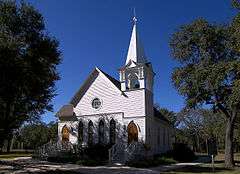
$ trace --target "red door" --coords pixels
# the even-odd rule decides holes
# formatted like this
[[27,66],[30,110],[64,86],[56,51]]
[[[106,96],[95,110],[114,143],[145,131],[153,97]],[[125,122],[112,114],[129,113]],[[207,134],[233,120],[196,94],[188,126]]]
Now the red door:
[[129,144],[134,141],[136,141],[137,143],[138,139],[138,131],[137,127],[133,121],[131,121],[128,126],[127,128],[128,134],[128,144]]
[[62,141],[67,142],[69,141],[69,130],[66,125],[62,128]]

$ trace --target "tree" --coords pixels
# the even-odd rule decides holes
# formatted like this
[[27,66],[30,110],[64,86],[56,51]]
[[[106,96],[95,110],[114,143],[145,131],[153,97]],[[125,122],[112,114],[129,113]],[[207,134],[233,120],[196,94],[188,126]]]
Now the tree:
[[181,26],[177,32],[173,34],[170,43],[171,50],[173,58],[179,62],[180,66],[175,69],[172,75],[172,80],[175,87],[176,87],[180,94],[184,96],[188,107],[193,108],[207,104],[211,105],[214,111],[221,111],[224,115],[226,119],[225,154],[225,166],[229,168],[234,167],[233,148],[233,138],[234,126],[237,115],[239,115],[240,101],[240,49],[237,49],[237,45],[240,39],[231,25],[225,26],[209,23],[203,19],[197,19],[190,24]]
[[55,82],[59,79],[59,75],[57,71],[57,66],[61,61],[60,52],[58,46],[58,41],[54,38],[49,36],[45,30],[44,20],[40,13],[30,5],[23,2],[18,6],[15,1],[8,1],[0,0],[0,149],[2,146],[4,140],[12,135],[14,129],[18,128],[26,121],[38,119],[45,111],[52,111],[51,99],[56,95],[55,90]]
[[36,124],[31,124],[24,126],[20,133],[22,142],[24,143],[24,148],[27,149],[35,149],[40,146],[48,142],[48,132],[47,125],[43,123],[40,123]]
[[51,122],[47,124],[46,124],[42,122],[37,122],[35,123],[27,124],[23,126],[20,130],[18,134],[18,142],[23,142],[25,150],[26,149],[35,149],[49,142],[50,141],[56,141],[57,139],[57,123],[55,122]]
[[201,152],[200,143],[203,137],[203,120],[202,111],[200,110],[187,109],[183,109],[182,111],[177,114],[178,119],[180,123],[178,129],[180,129],[188,139],[188,144],[190,144],[193,146],[193,150],[196,152]]
[[53,121],[51,121],[51,122],[47,124],[48,130],[48,137],[49,141],[57,141],[58,139],[58,123]]
[[201,152],[204,150],[207,150],[206,141],[209,139],[215,138],[221,141],[224,134],[223,130],[225,121],[223,117],[220,113],[215,113],[210,110],[206,109],[192,109],[184,108],[182,111],[177,114],[177,118],[179,123],[178,129],[180,130],[180,134],[178,138],[182,138],[193,146],[194,151]]
[[155,106],[154,106],[161,114],[167,118],[172,125],[176,128],[178,124],[177,120],[176,113],[174,113],[174,112],[167,109],[168,108],[163,108],[158,105],[160,104],[155,104]]

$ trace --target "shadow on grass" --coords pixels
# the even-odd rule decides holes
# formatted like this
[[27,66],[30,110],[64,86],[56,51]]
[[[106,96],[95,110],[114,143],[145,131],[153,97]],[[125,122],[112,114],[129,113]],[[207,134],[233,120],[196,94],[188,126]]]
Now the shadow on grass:
[[63,170],[65,171],[61,170],[57,170],[53,171],[48,171],[34,172],[34,174],[49,174],[47,173],[56,174],[82,174],[82,173],[75,171],[69,171]]
[[[37,162],[37,166],[36,163],[32,163],[31,161],[0,161],[0,165],[11,166],[11,168],[5,168],[7,169],[2,168],[3,171],[0,171],[0,173],[1,174],[1,172],[12,173],[19,171],[23,171],[23,173],[36,174],[49,174],[47,173],[54,174],[80,174],[82,173],[72,170],[57,170],[59,169],[53,170],[49,170],[49,169],[45,167],[44,168],[45,164],[49,164],[49,163],[45,161],[41,161]],[[39,171],[34,171],[32,172],[25,169],[25,167],[30,168],[37,168],[41,170]],[[52,165],[56,164],[60,164],[58,163],[51,163]]]
[[[164,172],[162,173],[176,172],[191,173],[206,173],[211,172],[213,171],[211,167],[194,166],[193,166],[188,166],[181,168],[172,170],[168,172]],[[223,167],[219,167],[215,168],[215,173],[226,171],[231,171],[231,169],[227,169]]]

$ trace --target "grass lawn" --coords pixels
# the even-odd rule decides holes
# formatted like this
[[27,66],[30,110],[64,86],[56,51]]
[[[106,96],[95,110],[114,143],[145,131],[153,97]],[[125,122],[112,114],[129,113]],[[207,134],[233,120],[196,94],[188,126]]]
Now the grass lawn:
[[33,155],[30,153],[8,153],[10,154],[5,153],[4,154],[0,154],[0,160],[11,159],[13,159],[19,157],[29,157]]
[[[168,174],[199,174],[197,173],[205,174],[209,174],[213,173],[213,172],[211,166],[206,164],[198,166],[190,166],[179,169],[178,169],[171,171],[167,172],[163,172],[161,173]],[[236,167],[235,169],[229,170],[225,169],[223,165],[222,164],[217,166],[216,165],[215,171],[214,173],[221,174],[240,174],[240,167]]]
[[[202,164],[197,166],[188,166],[183,168],[177,169],[167,172],[163,172],[161,173],[168,174],[200,174],[198,173],[204,174],[208,174],[213,173],[212,166],[211,164],[207,163],[206,164]],[[233,170],[225,169],[224,164],[224,154],[220,154],[215,157],[215,173],[220,174],[240,174],[240,153],[236,154],[235,155],[236,166]]]

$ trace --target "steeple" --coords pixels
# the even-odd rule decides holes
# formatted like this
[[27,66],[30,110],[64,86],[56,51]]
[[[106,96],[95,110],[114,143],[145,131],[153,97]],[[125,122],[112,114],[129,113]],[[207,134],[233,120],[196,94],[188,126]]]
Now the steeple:
[[154,73],[152,67],[151,63],[146,60],[146,58],[143,47],[140,41],[137,31],[137,21],[136,16],[134,13],[133,22],[133,28],[130,42],[128,50],[127,57],[125,65],[119,69],[121,86],[121,91],[127,91],[129,92],[133,90],[143,89],[152,92],[153,90]]
[[146,63],[146,57],[144,51],[144,49],[140,41],[137,31],[137,19],[135,13],[135,9],[134,11],[133,24],[132,35],[131,33],[131,38],[128,50],[127,57],[125,65],[128,65],[132,60],[135,63]]

